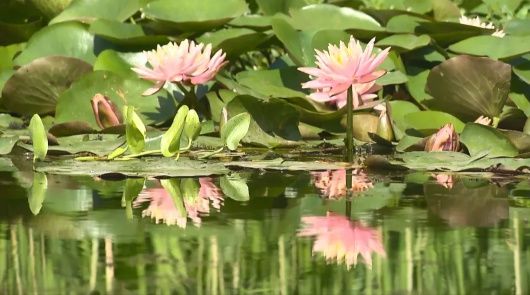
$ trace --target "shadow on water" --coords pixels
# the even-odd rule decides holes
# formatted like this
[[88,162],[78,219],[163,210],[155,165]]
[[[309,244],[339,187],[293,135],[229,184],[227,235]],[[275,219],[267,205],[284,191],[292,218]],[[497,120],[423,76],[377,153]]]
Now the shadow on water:
[[252,172],[244,170],[230,176],[193,178],[104,180],[99,178],[57,176],[6,169],[0,173],[0,238],[0,294],[76,293],[121,294],[125,293],[142,294],[243,294],[247,293],[312,294],[348,293],[403,294],[528,293],[530,238],[527,221],[530,211],[523,206],[527,182],[505,181],[501,184],[473,175],[436,175],[428,173],[412,173],[408,175],[376,175],[362,170],[306,172]]

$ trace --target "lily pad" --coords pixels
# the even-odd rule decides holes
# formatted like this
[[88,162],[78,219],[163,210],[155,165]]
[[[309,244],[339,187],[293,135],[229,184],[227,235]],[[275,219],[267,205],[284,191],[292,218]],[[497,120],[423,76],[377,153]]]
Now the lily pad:
[[137,24],[123,23],[113,20],[99,19],[91,23],[89,30],[92,34],[98,35],[107,40],[117,45],[125,47],[129,50],[144,49],[149,49],[156,46],[158,44],[166,44],[169,40],[166,36],[158,35],[147,35],[144,31],[143,27]]
[[222,175],[230,171],[221,163],[211,163],[200,161],[195,161],[181,156],[178,161],[170,160],[166,158],[157,157],[153,158],[138,159],[126,161],[89,161],[61,160],[50,162],[38,162],[35,169],[38,171],[55,174],[72,175],[91,175],[120,174],[130,176],[157,176],[180,177],[194,177],[199,176]]
[[354,29],[370,31],[383,31],[383,29],[377,21],[370,16],[362,12],[346,7],[340,7],[329,4],[316,4],[305,6],[299,9],[293,10],[290,11],[294,27],[301,30],[312,31],[323,30],[327,29],[340,30]]
[[416,49],[422,47],[426,46],[432,41],[428,35],[423,35],[417,36],[413,34],[396,34],[391,36],[390,36],[380,40],[376,43],[377,46],[381,46],[385,47],[390,46],[394,49],[398,48],[397,49],[401,51],[408,51]]
[[257,32],[253,30],[245,28],[227,28],[229,29],[224,29],[213,32],[207,32],[197,39],[198,42],[206,43],[211,43],[214,49],[222,49],[229,56],[238,56],[243,53],[255,50],[259,45],[268,40],[269,36],[265,33]]
[[296,145],[295,141],[301,140],[301,136],[298,129],[299,115],[295,108],[286,103],[281,100],[272,98],[267,101],[264,101],[254,97],[246,95],[240,95],[231,100],[226,107],[230,117],[246,112],[250,114],[252,118],[249,130],[243,141],[251,144],[269,147],[273,147],[281,145]]
[[144,10],[146,17],[167,22],[167,26],[171,26],[180,31],[204,31],[218,27],[228,22],[232,19],[240,16],[248,11],[247,3],[243,0],[225,0],[223,1],[213,0],[175,1],[169,0],[159,0],[148,3]]
[[436,111],[421,111],[417,112],[411,112],[406,114],[404,118],[404,123],[406,124],[406,128],[411,128],[419,131],[425,136],[432,134],[442,127],[446,124],[450,123],[454,125],[456,131],[461,133],[464,128],[464,123],[457,118],[447,113]]
[[510,88],[511,69],[510,65],[497,61],[486,58],[467,56],[463,55],[454,57],[433,68],[430,72],[427,81],[426,91],[434,98],[428,101],[428,105],[432,108],[450,113],[464,120],[473,121],[480,116],[486,116],[491,118],[499,116],[507,99]]
[[461,54],[467,54],[481,56],[488,56],[495,59],[509,59],[526,54],[530,52],[530,35],[522,36],[511,36],[507,35],[506,37],[500,38],[492,36],[478,36],[461,41],[450,46],[448,50]]
[[69,88],[71,84],[85,74],[92,70],[92,66],[79,59],[59,56],[50,56],[37,59],[26,65],[18,69],[15,73],[5,84],[2,93],[2,97],[3,103],[6,107],[10,111],[25,115],[30,115],[36,113],[42,114],[55,112],[58,97]]
[[234,167],[256,169],[274,170],[297,171],[309,171],[330,170],[334,170],[350,168],[358,168],[358,167],[348,163],[344,162],[334,162],[314,161],[310,162],[298,161],[294,161],[286,160],[282,158],[278,158],[270,160],[248,161],[235,161],[223,163],[226,167]]
[[139,110],[139,114],[144,122],[150,125],[163,123],[172,117],[175,113],[176,107],[174,102],[167,92],[163,90],[157,94],[146,97],[142,96],[143,91],[151,86],[149,82],[134,78],[125,79],[113,73],[104,71],[97,71],[87,75],[72,85],[70,89],[62,94],[58,99],[56,113],[56,123],[61,123],[73,121],[80,121],[87,122],[92,129],[99,129],[92,110],[90,101],[95,94],[100,93],[106,96],[120,109],[126,104],[133,106]]
[[95,59],[94,50],[94,36],[87,31],[83,25],[73,22],[68,22],[48,26],[34,34],[28,42],[26,49],[13,61],[17,65],[23,65],[41,57],[56,55],[78,58],[88,63],[93,63]]
[[516,157],[519,153],[516,147],[512,144],[510,140],[499,131],[494,128],[480,124],[474,123],[467,123],[460,136],[460,140],[467,148],[471,156],[474,156],[482,154],[487,154],[488,157]]
[[50,24],[69,21],[91,22],[97,19],[106,19],[110,20],[123,21],[135,14],[142,6],[142,0],[114,0],[110,1],[106,0],[76,0],[58,15],[50,21]]

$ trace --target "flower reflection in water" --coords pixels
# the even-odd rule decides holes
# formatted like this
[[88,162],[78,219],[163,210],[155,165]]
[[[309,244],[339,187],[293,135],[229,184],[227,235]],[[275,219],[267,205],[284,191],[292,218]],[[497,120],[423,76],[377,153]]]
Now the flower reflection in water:
[[361,255],[365,264],[371,269],[372,263],[372,251],[383,257],[387,256],[383,246],[380,233],[375,229],[365,226],[360,221],[350,221],[347,217],[327,212],[329,213],[325,216],[307,216],[302,218],[303,227],[299,232],[298,236],[314,236],[316,239],[313,245],[313,253],[318,252],[322,253],[328,262],[334,262],[341,263],[344,261],[349,269],[353,265],[357,264],[357,259],[359,254]]
[[[319,189],[322,195],[327,198],[337,199],[345,196],[347,191],[346,182],[346,169],[341,169],[339,170],[330,170],[322,172],[313,172],[312,174],[315,187]],[[352,192],[361,192],[373,187],[373,184],[363,171],[358,169],[352,170]]]
[[223,203],[223,195],[220,189],[214,184],[212,179],[208,177],[199,178],[200,188],[198,194],[194,196],[185,195],[181,200],[176,200],[180,204],[176,204],[171,195],[163,188],[150,188],[143,191],[134,202],[134,207],[138,208],[144,203],[149,203],[149,207],[142,212],[143,217],[149,217],[157,223],[163,222],[168,225],[176,225],[182,228],[186,227],[188,218],[192,220],[195,226],[200,226],[201,222],[201,215],[210,213],[210,206],[218,210],[220,209]]
[[432,174],[432,177],[434,177],[437,183],[442,186],[448,189],[452,189],[453,188],[454,180],[452,175],[451,174],[441,173],[435,173],[437,174]]

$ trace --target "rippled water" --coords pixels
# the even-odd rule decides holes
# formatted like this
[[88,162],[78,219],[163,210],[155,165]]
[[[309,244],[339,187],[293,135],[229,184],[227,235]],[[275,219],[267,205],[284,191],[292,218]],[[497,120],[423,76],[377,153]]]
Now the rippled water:
[[[110,180],[88,177],[72,177],[37,174],[4,168],[0,175],[0,294],[72,294],[93,292],[103,294],[500,294],[510,293],[527,294],[530,271],[529,231],[528,227],[530,188],[529,180],[469,175],[452,176],[426,173],[408,173],[404,175],[356,174],[352,180],[357,191],[349,202],[344,197],[345,171],[333,171],[321,173],[253,172],[242,171],[229,178],[146,179]],[[245,200],[246,188],[250,198]]]

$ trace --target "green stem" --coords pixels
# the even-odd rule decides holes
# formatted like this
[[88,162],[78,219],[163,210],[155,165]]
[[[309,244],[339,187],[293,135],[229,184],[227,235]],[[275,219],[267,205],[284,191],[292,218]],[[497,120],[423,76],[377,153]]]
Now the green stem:
[[220,148],[205,155],[198,157],[199,159],[203,159],[208,158],[223,151],[224,150],[224,146]]
[[354,91],[356,96],[357,94],[354,88],[353,87],[350,89],[348,89],[347,98],[347,125],[346,146],[346,150],[347,148],[346,155],[347,161],[351,163],[353,162],[353,99]]
[[159,150],[149,150],[136,154],[127,155],[123,157],[122,158],[122,159],[126,159],[135,158],[147,155],[157,154],[162,152]]

